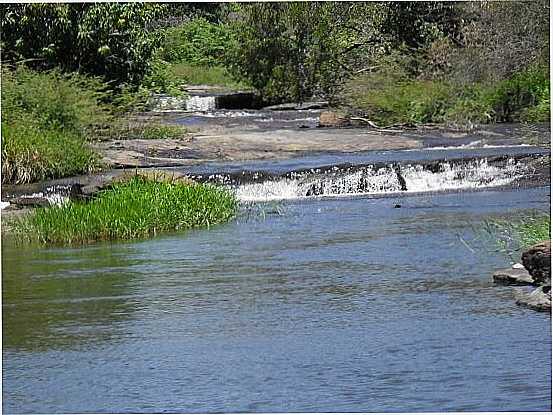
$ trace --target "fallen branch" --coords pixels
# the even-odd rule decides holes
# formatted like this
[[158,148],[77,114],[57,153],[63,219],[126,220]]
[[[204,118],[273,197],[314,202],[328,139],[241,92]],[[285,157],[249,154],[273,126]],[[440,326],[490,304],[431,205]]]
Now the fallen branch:
[[417,129],[421,128],[428,129],[437,129],[441,127],[436,124],[418,125],[411,123],[399,123],[393,124],[386,126],[379,126],[372,121],[368,119],[361,117],[351,117],[350,120],[355,121],[360,121],[365,123],[369,126],[381,132],[401,132],[403,131],[396,128],[407,129]]

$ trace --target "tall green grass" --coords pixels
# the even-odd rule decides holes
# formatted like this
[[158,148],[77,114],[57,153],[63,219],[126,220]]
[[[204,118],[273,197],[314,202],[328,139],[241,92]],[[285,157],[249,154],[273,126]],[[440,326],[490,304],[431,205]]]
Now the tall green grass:
[[114,184],[112,188],[104,191],[96,198],[88,202],[70,201],[63,205],[37,209],[28,216],[13,223],[14,232],[19,239],[58,244],[80,244],[103,240],[127,239],[151,236],[168,231],[210,226],[227,221],[234,216],[237,208],[237,201],[232,193],[224,189],[209,185],[177,182],[157,181],[139,176],[135,176],[126,182]]
[[35,182],[51,178],[63,177],[96,171],[101,167],[99,157],[91,150],[77,133],[70,131],[63,131],[52,129],[42,129],[31,122],[26,123],[24,119],[10,124],[2,122],[2,148],[1,152],[2,162],[2,183],[18,184]]
[[[497,244],[502,252],[512,257],[517,253],[541,241],[550,239],[551,235],[551,216],[538,211],[513,220],[490,220],[484,223],[484,230]],[[519,258],[513,258],[515,261]]]

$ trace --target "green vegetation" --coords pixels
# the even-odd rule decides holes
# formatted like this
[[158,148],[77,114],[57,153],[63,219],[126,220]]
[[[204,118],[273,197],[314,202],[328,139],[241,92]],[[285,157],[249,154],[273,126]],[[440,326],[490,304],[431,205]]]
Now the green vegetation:
[[221,66],[193,66],[186,63],[176,63],[171,65],[170,70],[170,75],[174,82],[178,84],[201,85],[208,85],[221,86],[232,89],[247,89],[249,85],[237,81],[230,75],[227,69]]
[[515,220],[499,220],[489,221],[485,223],[485,232],[489,235],[496,241],[502,251],[512,257],[514,253],[518,252],[544,240],[550,239],[551,235],[551,216],[542,212],[535,212]]
[[173,85],[187,84],[192,85],[217,85],[229,88],[242,89],[247,87],[247,83],[237,81],[225,66],[228,51],[235,47],[234,34],[231,30],[229,25],[219,22],[213,22],[204,17],[196,17],[181,25],[163,30],[163,42],[156,56],[159,60],[167,63],[167,71],[166,76]]
[[200,17],[189,21],[182,25],[165,29],[163,44],[159,53],[159,57],[167,62],[176,63],[186,62],[191,65],[198,66],[217,66],[222,63],[226,52],[231,46],[231,33],[226,25],[213,23],[202,17]]
[[41,243],[76,244],[103,240],[126,239],[146,237],[173,230],[185,230],[198,227],[207,227],[227,221],[234,216],[237,206],[237,201],[229,191],[209,185],[151,180],[138,175],[126,182],[114,184],[113,187],[100,193],[98,197],[88,202],[80,202],[70,201],[62,205],[38,209],[14,223],[15,234],[22,240],[36,240]]
[[403,74],[395,74],[393,68],[384,71],[363,75],[349,81],[343,91],[342,100],[349,109],[363,112],[369,119],[381,124],[406,123],[443,123],[456,124],[500,122],[545,122],[550,120],[549,77],[548,67],[532,67],[515,74],[511,78],[493,83],[475,83],[468,85],[458,85],[440,80],[414,80]]
[[[16,184],[26,183],[92,172],[101,169],[100,157],[91,150],[88,142],[112,139],[152,139],[181,138],[186,136],[187,128],[180,126],[165,125],[151,120],[137,121],[120,113],[119,102],[104,103],[106,95],[113,93],[101,80],[74,73],[66,74],[56,70],[38,72],[19,65],[15,70],[2,67],[2,182]],[[120,101],[128,100],[125,105],[132,106],[132,93],[123,92],[116,98]]]
[[79,3],[57,4],[36,3],[36,4],[3,4],[1,17],[3,62],[14,62],[26,60],[28,64],[37,69],[49,69],[57,67],[65,72],[78,71],[82,73],[101,77],[117,86],[128,83],[138,85],[151,68],[151,59],[161,40],[159,36],[151,27],[152,23],[163,14],[165,6],[151,3]]
[[97,92],[98,81],[73,74],[65,76],[58,71],[42,72],[32,71],[21,66],[16,71],[2,70],[2,183],[25,183],[94,171],[100,167],[98,158],[85,142],[93,133],[93,125],[105,122],[107,115],[106,109],[98,103],[102,95]]
[[51,178],[55,178],[92,172],[99,169],[100,165],[97,155],[86,145],[80,136],[73,132],[40,128],[21,121],[13,124],[2,124],[2,182],[16,184],[35,182]]

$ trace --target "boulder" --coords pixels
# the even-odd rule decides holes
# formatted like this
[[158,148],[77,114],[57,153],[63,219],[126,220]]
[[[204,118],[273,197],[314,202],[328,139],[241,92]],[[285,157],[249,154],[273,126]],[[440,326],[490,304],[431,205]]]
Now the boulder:
[[524,306],[537,311],[551,312],[551,295],[550,286],[541,286],[529,293],[518,291],[515,293],[516,303],[518,305]]
[[551,285],[551,247],[549,239],[548,241],[544,241],[532,246],[522,253],[522,263],[532,277],[535,283],[541,285]]
[[499,284],[508,285],[536,285],[532,277],[527,270],[518,268],[515,269],[511,268],[501,269],[494,272],[492,277],[494,282]]
[[319,117],[319,127],[345,127],[351,125],[351,121],[348,115],[339,113],[332,111],[322,111]]

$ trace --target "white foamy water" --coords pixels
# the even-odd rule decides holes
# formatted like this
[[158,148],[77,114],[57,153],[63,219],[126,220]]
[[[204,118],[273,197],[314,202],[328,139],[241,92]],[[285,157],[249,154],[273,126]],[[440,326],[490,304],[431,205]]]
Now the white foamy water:
[[[530,144],[508,144],[498,145],[486,144],[484,140],[477,140],[469,143],[457,146],[445,146],[429,147],[424,149],[425,151],[442,150],[453,150],[466,149],[489,148],[509,148],[526,147],[530,147]],[[402,150],[407,152],[420,151],[420,149],[409,149],[407,150]]]
[[260,183],[252,183],[240,185],[235,189],[237,197],[243,201],[264,201],[302,198],[315,196],[320,197],[333,197],[346,196],[354,194],[362,195],[395,193],[404,191],[412,193],[503,186],[511,183],[524,174],[525,166],[517,165],[512,158],[504,165],[500,167],[489,164],[485,159],[459,164],[445,162],[440,165],[439,171],[433,172],[422,165],[416,165],[402,166],[399,174],[393,166],[374,169],[370,166],[364,167],[352,172],[345,172],[335,171],[323,174],[304,173],[295,177]]
[[198,96],[190,96],[186,101],[186,110],[189,111],[205,112],[212,111],[216,109],[216,104],[214,96],[208,96],[204,97]]

